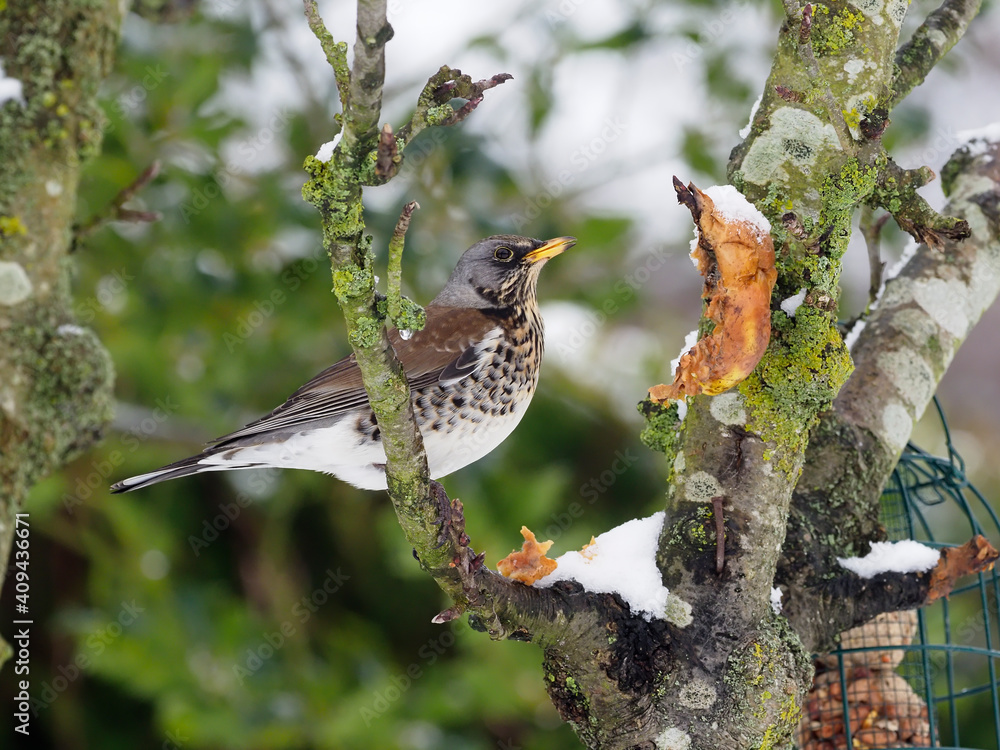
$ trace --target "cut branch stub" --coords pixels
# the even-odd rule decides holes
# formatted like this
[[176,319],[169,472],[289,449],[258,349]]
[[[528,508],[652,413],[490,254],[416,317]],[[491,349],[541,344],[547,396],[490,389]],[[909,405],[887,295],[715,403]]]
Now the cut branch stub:
[[377,151],[375,170],[377,176],[388,179],[395,175],[401,160],[396,141],[390,124],[385,123],[380,133],[379,143]]
[[732,188],[726,194],[726,205],[717,205],[710,196],[691,184],[686,187],[675,176],[674,185],[679,201],[690,208],[698,230],[698,244],[691,253],[706,281],[702,297],[709,301],[704,315],[715,325],[712,333],[704,337],[681,358],[672,385],[656,385],[649,390],[650,399],[660,402],[701,394],[715,395],[734,387],[752,372],[764,354],[770,338],[770,298],[777,277],[773,245],[765,219],[753,217],[755,209]]

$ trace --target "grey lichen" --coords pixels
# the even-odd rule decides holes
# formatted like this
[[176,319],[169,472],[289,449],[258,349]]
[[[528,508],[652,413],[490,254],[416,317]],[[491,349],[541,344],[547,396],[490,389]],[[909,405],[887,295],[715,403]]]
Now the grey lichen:
[[0,261],[0,305],[9,306],[14,306],[24,301],[32,294],[33,286],[31,281],[21,264],[9,261]]

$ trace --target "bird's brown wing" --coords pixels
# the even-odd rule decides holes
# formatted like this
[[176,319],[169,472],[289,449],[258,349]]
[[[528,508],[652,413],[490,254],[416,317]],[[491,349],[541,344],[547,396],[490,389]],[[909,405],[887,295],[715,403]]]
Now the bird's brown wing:
[[[389,329],[389,338],[406,372],[411,389],[418,390],[435,382],[454,383],[477,370],[483,358],[478,343],[500,333],[500,326],[497,320],[477,310],[429,305],[426,309],[427,319],[425,328],[404,340],[396,329]],[[220,444],[337,417],[344,412],[368,404],[368,397],[353,353],[323,371],[296,391],[286,402],[264,417],[212,442]]]

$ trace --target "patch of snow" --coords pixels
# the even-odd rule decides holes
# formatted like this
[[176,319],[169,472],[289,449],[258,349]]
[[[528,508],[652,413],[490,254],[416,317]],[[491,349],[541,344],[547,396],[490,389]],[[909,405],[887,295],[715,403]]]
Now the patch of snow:
[[791,318],[794,318],[798,309],[804,301],[806,296],[807,290],[802,288],[794,295],[783,300],[780,304],[781,309]]
[[988,149],[990,145],[1000,142],[1000,120],[977,129],[964,130],[957,132],[956,136],[958,141],[964,144],[968,147],[970,155],[974,157],[984,154]]
[[733,186],[729,185],[710,186],[704,192],[712,199],[717,214],[727,221],[741,221],[751,224],[762,234],[768,234],[771,230],[771,225],[764,215]]
[[413,336],[413,331],[409,329],[399,329],[399,334],[402,340],[408,340]]
[[845,345],[850,352],[866,325],[866,320],[860,318],[851,328],[844,340]]
[[695,252],[698,246],[699,240],[699,231],[696,226],[694,230],[695,235],[690,243],[690,248],[689,257],[692,263],[700,272],[698,260],[695,256]]
[[778,587],[773,587],[770,592],[770,603],[772,609],[776,615],[780,615],[782,611],[782,590]]
[[665,515],[662,511],[644,519],[634,519],[596,537],[594,544],[588,547],[585,554],[578,551],[570,551],[557,558],[558,567],[550,574],[533,585],[548,588],[557,581],[572,580],[579,582],[586,590],[597,593],[617,593],[636,612],[649,621],[653,618],[662,618],[667,604],[668,590],[663,586],[660,572],[656,565],[657,546]]
[[750,133],[754,119],[761,103],[762,99],[762,95],[760,95],[753,104],[747,124],[739,130],[739,136],[743,139],[747,138]]
[[338,133],[332,140],[322,145],[316,153],[315,158],[322,162],[327,163],[332,156],[342,137],[342,133]]
[[677,404],[677,415],[680,422],[683,422],[686,416],[688,408],[686,398],[682,398],[676,402]]
[[867,579],[883,573],[893,572],[898,573],[913,573],[930,571],[938,562],[941,554],[937,550],[910,539],[896,542],[872,542],[870,552],[864,557],[838,558],[838,563],[844,568],[863,578]]
[[915,255],[919,247],[918,243],[911,238],[908,243],[899,259],[893,265],[887,269],[883,275],[883,287],[886,281],[896,278]]
[[[682,348],[679,354],[671,361],[669,369],[671,374],[675,374],[679,366],[680,360],[688,351],[696,345],[699,339],[698,330],[696,329],[687,334]],[[682,398],[676,401],[678,419],[683,423],[688,409],[686,398]]]
[[8,101],[13,100],[17,101],[23,106],[25,102],[23,95],[23,89],[22,82],[18,79],[7,77],[4,71],[2,60],[0,63],[0,106],[2,106]]
[[56,332],[61,335],[67,336],[72,335],[82,335],[86,333],[86,329],[80,326],[73,324],[63,324],[58,326]]
[[676,373],[681,358],[692,348],[696,345],[699,339],[698,330],[696,329],[687,334],[682,348],[680,352],[671,362],[669,367],[670,373]]

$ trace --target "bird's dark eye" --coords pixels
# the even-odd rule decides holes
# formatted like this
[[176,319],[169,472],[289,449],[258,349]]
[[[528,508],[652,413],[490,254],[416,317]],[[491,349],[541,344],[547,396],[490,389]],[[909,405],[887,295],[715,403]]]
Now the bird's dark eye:
[[494,253],[494,257],[498,260],[503,261],[508,261],[512,259],[514,254],[510,248],[502,246],[495,249]]

